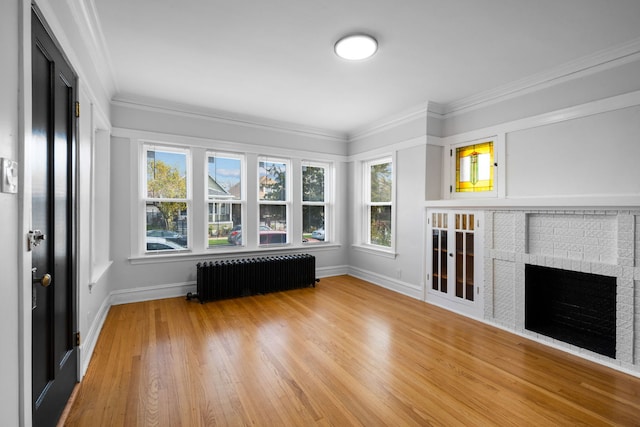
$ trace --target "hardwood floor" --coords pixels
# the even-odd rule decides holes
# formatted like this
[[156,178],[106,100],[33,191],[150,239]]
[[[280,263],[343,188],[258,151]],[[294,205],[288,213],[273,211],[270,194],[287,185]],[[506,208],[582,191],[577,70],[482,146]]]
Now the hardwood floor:
[[111,307],[87,373],[80,386],[65,426],[203,426],[226,425],[289,426],[331,425],[335,426],[486,425],[534,426],[555,425],[640,425],[640,379],[578,358],[348,276],[325,278],[314,288],[202,304],[177,298]]

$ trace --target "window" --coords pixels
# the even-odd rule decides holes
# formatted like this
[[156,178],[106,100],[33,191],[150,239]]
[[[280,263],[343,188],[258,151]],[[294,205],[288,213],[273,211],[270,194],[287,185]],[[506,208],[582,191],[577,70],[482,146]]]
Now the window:
[[476,144],[460,146],[451,151],[455,151],[455,193],[489,193],[494,191],[494,150],[493,141],[487,141]]
[[258,192],[259,222],[258,226],[259,240],[259,245],[282,244],[288,243],[288,230],[289,192],[288,187],[289,183],[288,172],[290,168],[287,160],[260,158],[258,160]]
[[302,169],[302,242],[315,243],[328,241],[328,226],[327,221],[329,194],[328,195],[329,181],[329,166],[325,164],[321,164],[306,162],[302,162]]
[[208,153],[206,169],[207,213],[207,235],[208,247],[214,247],[236,245],[242,245],[242,229],[245,200],[243,187],[244,179],[244,157],[240,155]]
[[147,251],[182,250],[188,248],[188,224],[190,201],[188,197],[189,170],[188,165],[189,151],[175,148],[144,145],[144,156],[146,173],[144,174],[143,197],[145,205],[145,242]]
[[392,248],[393,194],[393,167],[391,158],[385,158],[365,163],[364,173],[365,191],[366,243],[387,248]]

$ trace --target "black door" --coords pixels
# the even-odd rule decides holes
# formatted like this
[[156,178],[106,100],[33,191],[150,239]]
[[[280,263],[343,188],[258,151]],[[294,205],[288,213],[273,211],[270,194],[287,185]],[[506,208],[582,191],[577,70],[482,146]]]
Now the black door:
[[77,376],[76,326],[75,306],[76,291],[74,266],[75,230],[74,190],[75,182],[75,138],[76,120],[75,115],[76,77],[38,17],[36,11],[32,11],[32,137],[30,150],[32,161],[32,225],[31,240],[33,281],[32,288],[32,353],[33,425],[37,427],[44,426],[55,426],[75,385]]

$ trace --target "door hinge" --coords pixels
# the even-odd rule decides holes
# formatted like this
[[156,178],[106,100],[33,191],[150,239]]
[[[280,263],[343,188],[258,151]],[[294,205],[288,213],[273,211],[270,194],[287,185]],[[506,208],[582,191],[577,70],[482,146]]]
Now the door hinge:
[[78,118],[80,117],[80,104],[81,103],[77,102],[75,104],[75,117]]
[[449,189],[450,193],[452,193],[452,186],[451,184]]
[[79,347],[81,343],[81,337],[80,332],[76,332],[75,336],[76,340],[76,346]]
[[454,156],[453,155],[452,152],[453,154],[453,150],[451,149],[450,149],[450,157]]

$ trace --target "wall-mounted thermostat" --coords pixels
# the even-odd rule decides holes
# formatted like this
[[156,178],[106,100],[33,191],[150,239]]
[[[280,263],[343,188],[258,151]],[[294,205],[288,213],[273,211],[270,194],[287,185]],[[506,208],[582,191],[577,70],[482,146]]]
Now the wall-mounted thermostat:
[[1,158],[2,173],[1,176],[2,180],[1,185],[1,191],[5,193],[9,193],[13,194],[17,193],[18,189],[18,163],[9,159]]

